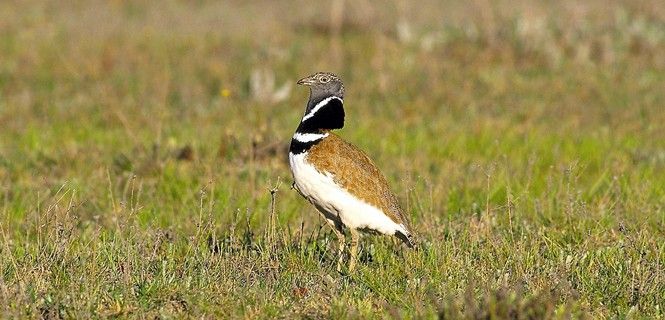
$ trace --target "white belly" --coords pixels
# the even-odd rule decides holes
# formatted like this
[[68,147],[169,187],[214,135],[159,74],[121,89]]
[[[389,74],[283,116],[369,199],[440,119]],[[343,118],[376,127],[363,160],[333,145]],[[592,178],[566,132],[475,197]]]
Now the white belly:
[[295,154],[289,153],[290,166],[296,186],[303,195],[320,209],[327,212],[323,212],[328,218],[339,219],[344,226],[354,229],[365,228],[374,230],[384,234],[393,235],[397,231],[408,234],[403,225],[394,222],[379,209],[354,196],[333,181],[331,173],[321,173],[308,163],[305,157],[307,153]]

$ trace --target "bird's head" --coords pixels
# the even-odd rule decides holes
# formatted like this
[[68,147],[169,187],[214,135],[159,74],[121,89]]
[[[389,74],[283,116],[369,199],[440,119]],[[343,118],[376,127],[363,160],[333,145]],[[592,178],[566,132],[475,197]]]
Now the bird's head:
[[318,100],[333,96],[343,99],[344,93],[344,87],[341,79],[332,73],[324,72],[318,72],[314,74],[299,80],[297,84],[310,87],[310,100]]

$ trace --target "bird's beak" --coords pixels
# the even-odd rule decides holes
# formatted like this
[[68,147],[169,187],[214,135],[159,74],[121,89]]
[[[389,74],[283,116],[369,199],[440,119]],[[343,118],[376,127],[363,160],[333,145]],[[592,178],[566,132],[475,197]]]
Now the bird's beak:
[[310,77],[306,77],[301,79],[297,82],[298,85],[311,86],[313,83],[314,85],[314,79],[313,79]]

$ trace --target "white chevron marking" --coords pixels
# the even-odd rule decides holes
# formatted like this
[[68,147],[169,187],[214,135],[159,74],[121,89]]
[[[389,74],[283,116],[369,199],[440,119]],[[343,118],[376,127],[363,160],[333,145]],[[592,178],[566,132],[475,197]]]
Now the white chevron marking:
[[303,122],[310,118],[314,116],[315,113],[333,99],[336,99],[343,103],[343,100],[338,97],[334,96],[333,96],[326,98],[315,105],[315,107],[307,114],[302,118],[301,122]]
[[314,141],[322,139],[328,136],[328,133],[321,134],[313,133],[299,133],[297,132],[293,135],[293,139],[297,140],[297,141],[305,143]]

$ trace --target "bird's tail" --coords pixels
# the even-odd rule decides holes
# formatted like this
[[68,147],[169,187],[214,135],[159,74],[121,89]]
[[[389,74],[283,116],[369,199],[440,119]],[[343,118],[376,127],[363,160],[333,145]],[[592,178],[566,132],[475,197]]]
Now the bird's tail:
[[396,231],[395,236],[397,237],[401,240],[410,248],[416,248],[417,244],[414,237],[409,233],[408,232],[404,233],[400,231]]

